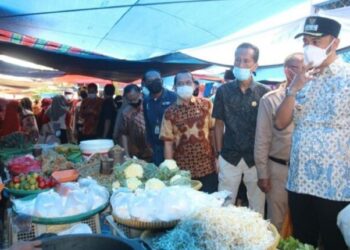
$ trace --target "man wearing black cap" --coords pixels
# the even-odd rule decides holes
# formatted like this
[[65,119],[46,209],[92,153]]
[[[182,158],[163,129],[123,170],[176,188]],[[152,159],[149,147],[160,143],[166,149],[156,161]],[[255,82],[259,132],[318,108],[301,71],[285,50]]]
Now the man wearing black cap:
[[276,114],[275,126],[281,130],[294,121],[295,129],[293,133],[289,173],[287,184],[287,189],[289,193],[289,203],[294,231],[294,236],[303,242],[317,246],[319,236],[325,250],[342,249],[347,249],[343,238],[336,224],[338,213],[350,203],[350,82],[350,66],[337,57],[336,50],[339,44],[338,37],[341,25],[334,20],[317,16],[307,17],[304,27],[304,32],[295,37],[303,36],[305,65],[301,73],[297,73],[286,91],[286,96]]

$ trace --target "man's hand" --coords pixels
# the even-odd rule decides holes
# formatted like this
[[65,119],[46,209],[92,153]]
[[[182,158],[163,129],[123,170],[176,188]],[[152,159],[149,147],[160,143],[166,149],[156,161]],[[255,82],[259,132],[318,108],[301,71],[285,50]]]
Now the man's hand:
[[271,190],[271,186],[270,179],[268,178],[266,179],[259,179],[258,182],[258,186],[261,190],[262,192],[267,193]]
[[216,172],[218,175],[220,168],[219,163],[219,159],[217,158],[215,158],[215,162]]
[[37,250],[41,249],[41,241],[37,240],[35,241],[23,241],[17,242],[10,247],[9,250]]
[[289,88],[293,90],[293,92],[297,92],[304,87],[307,82],[313,79],[314,79],[315,75],[319,73],[320,71],[321,70],[317,68],[313,68],[309,63],[309,65],[303,66],[303,68],[301,72],[299,74],[295,74],[293,79],[291,83]]

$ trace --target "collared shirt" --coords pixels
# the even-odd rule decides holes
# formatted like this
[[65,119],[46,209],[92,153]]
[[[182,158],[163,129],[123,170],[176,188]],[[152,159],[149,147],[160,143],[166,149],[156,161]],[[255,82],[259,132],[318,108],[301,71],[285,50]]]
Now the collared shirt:
[[135,156],[141,159],[149,161],[152,155],[152,152],[149,146],[147,145],[146,140],[144,115],[142,106],[141,104],[139,108],[135,108],[128,104],[123,110],[121,114],[121,122],[120,133],[128,137],[128,148],[130,156]]
[[250,167],[254,166],[254,145],[256,124],[259,101],[262,96],[269,91],[269,88],[257,82],[252,82],[250,87],[249,87],[244,94],[241,90],[239,84],[236,80],[231,82],[227,83],[218,88],[214,102],[213,117],[223,121],[225,125],[225,131],[223,139],[223,146],[221,150],[221,156],[231,164],[236,166],[242,158],[243,158],[247,165]]
[[174,158],[181,169],[190,170],[193,177],[199,178],[215,172],[215,157],[213,153],[209,137],[210,130],[214,127],[215,120],[211,118],[212,108],[212,103],[205,99],[192,97],[190,103],[186,104],[180,101],[168,108],[165,113],[163,118],[160,136],[161,140],[174,141]]
[[254,149],[255,163],[257,170],[259,179],[264,179],[269,178],[269,169],[268,164],[269,160],[269,156],[289,161],[290,154],[291,140],[292,132],[294,128],[294,124],[292,123],[286,128],[282,130],[279,130],[274,127],[274,122],[277,110],[285,97],[286,83],[282,83],[279,88],[273,91],[266,93],[260,100],[258,112]]
[[299,91],[296,96],[296,104],[294,110],[294,118],[295,128],[292,139],[291,159],[287,185],[287,189],[294,192],[307,194],[331,200],[342,201],[350,201],[350,64],[344,63],[341,59],[337,59],[318,76],[306,84],[304,88]]
[[83,99],[81,104],[79,113],[84,122],[83,124],[82,133],[85,136],[96,136],[97,134],[97,129],[99,117],[102,105],[103,100],[99,97],[95,98],[88,98],[90,97]]
[[157,145],[163,145],[163,141],[159,139],[160,128],[165,110],[173,104],[177,100],[177,95],[173,92],[164,88],[163,87],[163,92],[161,96],[157,99],[153,98],[152,96],[148,96],[145,98],[143,103],[144,107],[144,114],[146,126],[147,136],[148,141],[152,146]]

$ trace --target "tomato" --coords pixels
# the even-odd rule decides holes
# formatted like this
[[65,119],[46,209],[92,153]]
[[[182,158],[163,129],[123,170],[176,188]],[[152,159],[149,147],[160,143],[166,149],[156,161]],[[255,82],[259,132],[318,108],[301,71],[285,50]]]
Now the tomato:
[[20,181],[21,181],[19,176],[15,176],[13,177],[13,181],[16,185],[16,183],[20,183]]
[[41,180],[39,183],[39,188],[41,189],[45,189],[46,188],[46,184],[44,180]]

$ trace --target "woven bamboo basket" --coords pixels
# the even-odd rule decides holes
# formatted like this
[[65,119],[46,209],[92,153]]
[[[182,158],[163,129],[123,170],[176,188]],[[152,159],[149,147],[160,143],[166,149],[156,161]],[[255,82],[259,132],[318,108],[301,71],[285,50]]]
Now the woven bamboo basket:
[[147,229],[151,230],[160,229],[167,229],[175,227],[179,221],[180,220],[175,220],[167,222],[158,221],[154,222],[149,222],[139,221],[135,219],[123,219],[113,214],[113,216],[114,220],[118,223],[132,228],[141,229]]

